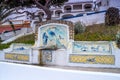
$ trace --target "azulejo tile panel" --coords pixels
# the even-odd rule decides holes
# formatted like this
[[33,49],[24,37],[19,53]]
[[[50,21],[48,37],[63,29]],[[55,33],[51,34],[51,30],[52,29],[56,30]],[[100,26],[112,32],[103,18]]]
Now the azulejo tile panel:
[[74,26],[72,22],[70,21],[57,20],[52,20],[48,21],[45,21],[41,22],[36,25],[36,29],[35,33],[37,34],[37,32],[38,28],[42,26],[43,25],[47,24],[52,23],[64,24],[69,26],[69,34],[70,38],[69,36],[70,39],[74,39]]
[[75,54],[71,54],[69,57],[70,64],[71,63],[79,63],[92,64],[105,64],[114,65],[115,63],[115,59],[114,55],[81,55]]
[[54,24],[50,23],[52,24],[45,25],[40,28],[40,34],[39,32],[40,36],[40,46],[44,48],[44,47],[47,48],[45,47],[50,48],[51,48],[51,45],[53,47],[54,46],[58,48],[66,48],[68,39],[67,35],[68,37],[67,33],[68,35],[67,28],[68,30],[68,26],[59,24]]
[[5,55],[5,59],[10,60],[23,61],[29,61],[29,55],[27,54],[23,54],[11,53],[6,53]]
[[77,42],[73,42],[73,48],[72,49],[73,53],[86,53],[87,54],[92,53],[93,54],[94,53],[105,54],[109,55],[112,54],[111,51],[111,46],[109,42],[94,42],[90,41],[92,42],[82,41],[75,41]]
[[43,62],[52,62],[52,51],[48,50],[43,50],[42,52],[42,56]]

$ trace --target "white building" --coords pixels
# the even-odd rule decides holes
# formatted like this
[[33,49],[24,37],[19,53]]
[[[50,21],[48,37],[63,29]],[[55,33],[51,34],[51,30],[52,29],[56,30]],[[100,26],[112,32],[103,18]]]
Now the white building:
[[[102,11],[108,9],[110,7],[116,7],[120,9],[120,0],[70,0],[61,7],[51,7],[52,13],[53,14],[52,17],[54,19],[59,19],[68,17],[75,16],[86,13],[98,11]],[[46,18],[45,13],[41,10],[40,12],[43,17],[43,19]]]
[[[110,7],[116,7],[120,9],[120,0],[70,0],[63,5],[64,6],[58,7],[52,7],[50,8],[52,13],[52,19],[58,19],[56,20],[61,19],[63,19],[67,17],[67,18],[70,17],[76,16],[80,17],[78,16],[83,16],[84,13],[88,13],[93,12],[106,10]],[[23,10],[27,10],[31,12],[36,12],[36,14],[40,14],[42,16],[42,20],[45,21],[47,16],[46,17],[46,13],[41,9],[35,8],[36,7],[32,8],[28,8]],[[25,14],[20,16],[22,16],[22,18],[20,17],[21,18],[17,18],[17,20],[22,20],[20,19],[25,20],[30,20],[30,17]],[[9,18],[13,18],[14,14],[9,17]],[[37,17],[36,19],[38,19]]]

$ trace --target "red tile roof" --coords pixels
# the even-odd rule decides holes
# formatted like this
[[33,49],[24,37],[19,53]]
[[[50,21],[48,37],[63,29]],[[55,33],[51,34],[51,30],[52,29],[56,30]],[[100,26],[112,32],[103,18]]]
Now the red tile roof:
[[[5,27],[0,27],[0,33],[7,31],[12,31],[13,30],[12,27],[8,26],[3,26]],[[15,29],[16,30],[21,28],[21,26],[16,26]]]
[[[9,25],[4,25],[0,26],[0,33],[7,31],[12,31],[13,30],[11,26]],[[30,27],[30,23],[27,22],[23,24],[17,24],[13,26],[15,26],[15,30],[22,28],[29,27]]]

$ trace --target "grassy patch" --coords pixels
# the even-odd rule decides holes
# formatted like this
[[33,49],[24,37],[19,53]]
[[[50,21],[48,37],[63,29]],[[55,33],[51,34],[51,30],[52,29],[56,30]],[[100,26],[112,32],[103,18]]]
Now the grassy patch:
[[32,34],[30,35],[24,36],[19,38],[12,42],[13,43],[19,43],[30,44],[34,44],[35,40],[35,38],[34,34]]
[[116,40],[116,35],[118,30],[119,31],[120,30],[120,26],[106,26],[103,24],[99,24],[101,25],[96,25],[88,26],[85,31],[86,32],[84,32],[80,34],[75,35],[75,40],[77,41],[81,40],[79,41],[111,41]]
[[0,44],[0,50],[7,48],[10,46],[10,42],[9,44]]
[[0,44],[0,50],[7,48],[13,43],[19,43],[30,44],[34,44],[35,40],[34,34],[29,35],[25,36],[19,38],[12,42],[7,44]]

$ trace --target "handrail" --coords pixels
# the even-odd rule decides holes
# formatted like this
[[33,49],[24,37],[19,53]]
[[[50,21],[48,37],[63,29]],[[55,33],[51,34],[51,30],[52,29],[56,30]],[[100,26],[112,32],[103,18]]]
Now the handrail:
[[[61,20],[74,18],[79,17],[85,16],[83,14],[85,13],[81,13],[81,14],[75,16],[71,16],[63,18]],[[107,11],[105,10],[101,11],[94,12],[88,13],[85,14],[87,15],[91,15],[95,14],[104,13]]]

